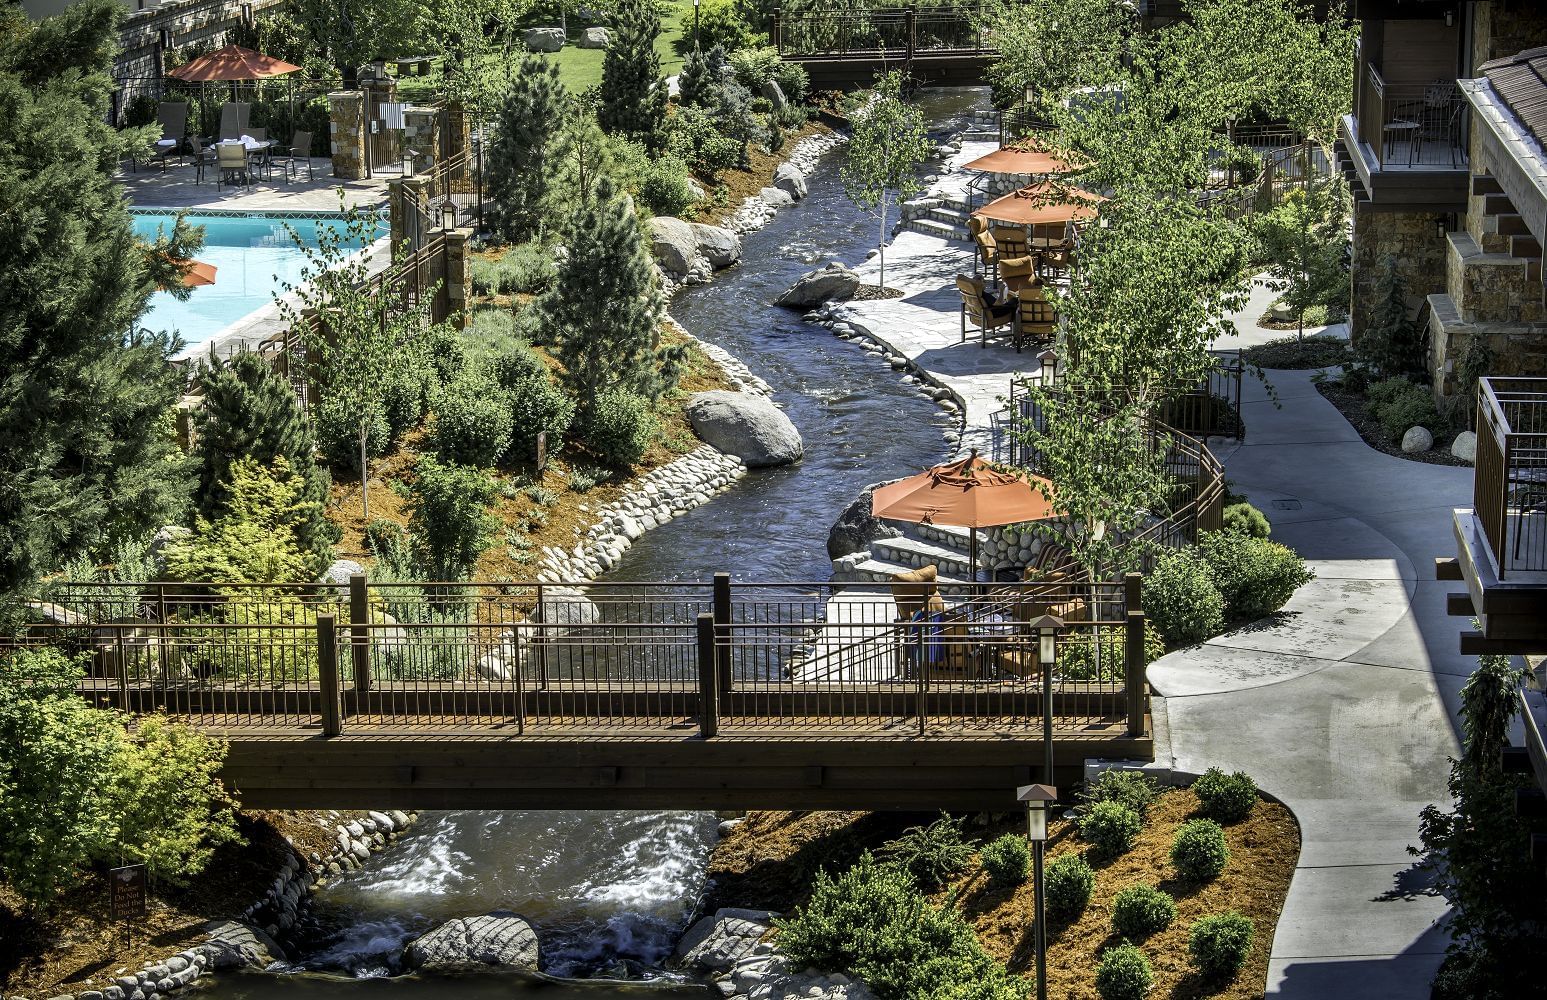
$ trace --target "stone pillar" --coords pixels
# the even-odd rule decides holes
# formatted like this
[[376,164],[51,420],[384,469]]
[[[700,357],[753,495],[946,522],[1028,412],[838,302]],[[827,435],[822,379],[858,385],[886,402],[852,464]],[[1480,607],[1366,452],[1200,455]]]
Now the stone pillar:
[[366,176],[366,157],[365,134],[366,124],[365,95],[358,91],[341,91],[328,94],[330,113],[330,145],[334,177],[346,180],[360,179]]
[[446,288],[449,307],[454,325],[459,329],[465,326],[468,300],[470,295],[470,240],[474,232],[470,226],[449,231],[445,234],[446,246]]
[[1354,216],[1350,333],[1354,341],[1367,326],[1376,304],[1375,289],[1383,258],[1390,256],[1397,258],[1399,272],[1407,287],[1409,311],[1415,316],[1426,296],[1446,291],[1446,239],[1438,228],[1447,222],[1447,215],[1415,212],[1376,212],[1366,206],[1356,209]]

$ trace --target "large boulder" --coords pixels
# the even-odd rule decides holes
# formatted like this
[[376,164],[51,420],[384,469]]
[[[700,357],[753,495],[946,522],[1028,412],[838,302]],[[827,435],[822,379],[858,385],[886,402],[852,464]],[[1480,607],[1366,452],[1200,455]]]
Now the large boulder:
[[764,186],[759,192],[759,196],[765,204],[771,208],[777,209],[787,207],[794,204],[795,198],[787,191],[781,188]]
[[331,563],[318,579],[319,583],[332,585],[342,590],[347,590],[351,576],[365,573],[365,569],[360,563],[345,559],[339,559]]
[[565,46],[566,36],[564,29],[557,27],[538,27],[525,30],[523,34],[523,41],[528,49],[539,52],[558,52]]
[[843,301],[852,297],[860,285],[860,277],[856,272],[838,262],[832,262],[822,269],[811,271],[800,278],[794,285],[775,300],[776,305],[804,310],[829,301]]
[[179,525],[165,525],[158,529],[151,538],[147,548],[147,554],[159,579],[165,571],[167,549],[174,543],[191,537],[191,528]]
[[746,957],[770,929],[777,914],[771,911],[730,908],[722,908],[712,915],[701,918],[686,932],[677,945],[675,956],[681,966],[699,971],[727,972]]
[[789,464],[799,460],[803,453],[803,444],[799,433],[791,420],[765,396],[721,390],[696,393],[687,404],[686,413],[695,432],[698,436],[721,451],[741,458],[750,468]]
[[498,911],[482,916],[452,919],[410,943],[404,953],[405,963],[412,968],[424,970],[465,968],[469,966],[486,965],[537,971],[539,964],[539,942],[535,931],[523,917],[508,911]]
[[[543,624],[564,626],[560,633],[578,627],[594,625],[602,621],[602,617],[598,605],[580,590],[568,587],[545,587],[541,607]],[[544,630],[544,636],[555,634],[550,631]]]
[[277,943],[261,930],[233,920],[211,921],[204,926],[209,938],[197,948],[206,956],[209,970],[222,971],[242,968],[263,970],[275,963],[286,961],[285,953]]
[[1477,437],[1474,431],[1464,431],[1457,435],[1451,446],[1451,454],[1455,457],[1464,461],[1475,464],[1476,458],[1476,445]]
[[716,270],[727,267],[739,260],[741,253],[741,241],[739,236],[730,230],[702,223],[691,223],[691,227],[695,240],[697,252]]
[[764,82],[761,86],[761,95],[770,102],[771,107],[776,111],[783,110],[788,104],[787,98],[778,82],[771,79]]
[[801,171],[790,163],[786,162],[779,165],[774,174],[773,186],[789,193],[793,198],[798,199],[804,198],[808,191],[805,176]]
[[1408,454],[1415,454],[1429,451],[1434,446],[1434,439],[1432,433],[1424,427],[1415,425],[1405,432],[1401,441],[1401,450]]
[[883,482],[869,485],[844,509],[830,530],[826,544],[829,559],[835,560],[868,550],[874,542],[884,539],[898,537],[903,533],[890,524],[873,516],[873,497],[875,490],[888,483]]
[[680,277],[688,275],[697,252],[698,240],[692,224],[677,218],[666,216],[656,216],[650,220],[651,249],[654,256],[665,270]]
[[611,44],[611,35],[609,27],[598,27],[585,28],[578,45],[582,49],[605,49]]

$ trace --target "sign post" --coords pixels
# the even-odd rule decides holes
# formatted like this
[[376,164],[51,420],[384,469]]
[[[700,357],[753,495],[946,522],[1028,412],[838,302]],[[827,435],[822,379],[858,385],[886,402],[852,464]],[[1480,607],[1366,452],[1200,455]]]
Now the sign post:
[[110,869],[108,873],[109,895],[109,916],[112,921],[125,921],[145,918],[147,911],[147,867],[142,863]]

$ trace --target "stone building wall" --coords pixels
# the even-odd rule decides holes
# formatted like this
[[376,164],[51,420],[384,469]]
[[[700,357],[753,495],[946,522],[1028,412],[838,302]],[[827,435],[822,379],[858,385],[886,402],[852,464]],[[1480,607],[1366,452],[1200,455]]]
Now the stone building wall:
[[157,73],[164,67],[160,57],[164,51],[192,46],[215,48],[226,43],[228,32],[242,21],[244,4],[250,7],[255,18],[284,5],[289,0],[167,0],[157,6],[130,13],[119,30],[120,49],[114,63],[114,75],[120,85],[116,107],[120,113],[136,96],[160,97],[162,81]]
[[1408,292],[1410,312],[1415,314],[1426,296],[1445,289],[1446,242],[1436,227],[1449,222],[1444,214],[1412,212],[1377,212],[1366,207],[1355,210],[1353,230],[1352,297],[1350,312],[1351,335],[1355,340],[1367,325],[1377,304],[1375,290],[1383,258],[1394,256]]
[[1474,27],[1471,65],[1473,69],[1487,61],[1515,54],[1529,48],[1547,44],[1547,7],[1537,4],[1526,4],[1517,0],[1507,3],[1493,1],[1473,4]]
[[330,147],[334,177],[346,180],[359,179],[365,176],[366,152],[365,137],[365,93],[358,91],[339,91],[328,94],[330,113]]

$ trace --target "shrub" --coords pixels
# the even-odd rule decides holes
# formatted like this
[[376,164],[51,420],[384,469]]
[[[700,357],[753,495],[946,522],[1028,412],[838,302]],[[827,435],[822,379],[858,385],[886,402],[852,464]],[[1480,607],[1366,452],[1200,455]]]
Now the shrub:
[[[790,103],[787,109],[795,109],[799,102],[804,100],[810,89],[810,81],[808,71],[798,63],[788,62],[781,62],[776,66],[773,76]],[[805,120],[805,108],[798,108],[801,112],[801,125]]]
[[1119,802],[1098,802],[1090,808],[1080,820],[1081,837],[1092,843],[1097,851],[1104,857],[1111,858],[1123,853],[1131,848],[1142,828],[1142,820],[1139,814],[1131,808]]
[[1144,578],[1142,598],[1144,610],[1169,645],[1176,646],[1197,643],[1218,634],[1224,628],[1224,601],[1201,554],[1192,548],[1162,552],[1153,571]]
[[982,868],[994,886],[1004,888],[1019,886],[1026,881],[1030,859],[1029,850],[1024,837],[1014,834],[1006,834],[996,839],[984,847],[980,853]]
[[1081,792],[1080,797],[1087,807],[1103,802],[1115,802],[1132,810],[1142,819],[1147,816],[1150,807],[1159,791],[1159,783],[1155,778],[1141,771],[1116,769],[1105,770]]
[[1044,873],[1045,904],[1049,914],[1055,920],[1072,921],[1082,914],[1088,904],[1094,888],[1095,874],[1082,854],[1066,853],[1053,860],[1047,867]]
[[383,410],[391,437],[396,440],[405,432],[418,424],[424,415],[428,372],[416,367],[396,372],[384,387],[383,400]]
[[1237,503],[1226,507],[1223,512],[1223,529],[1254,538],[1267,538],[1271,531],[1271,524],[1261,511],[1248,503]]
[[508,462],[527,463],[535,461],[538,434],[546,431],[548,454],[555,454],[562,448],[564,436],[570,428],[574,418],[574,404],[554,381],[540,358],[524,344],[514,344],[511,349],[498,357],[491,367],[499,384],[506,390],[505,397],[510,409],[512,428],[510,443],[505,456]]
[[475,257],[469,263],[469,280],[474,294],[486,296],[496,294],[499,290],[501,268],[499,262],[482,257]]
[[614,477],[611,470],[602,467],[588,466],[573,466],[570,471],[569,480],[569,488],[576,493],[586,493],[598,485],[609,481]]
[[1207,819],[1198,819],[1186,822],[1174,836],[1170,854],[1173,865],[1183,877],[1196,881],[1207,881],[1217,877],[1224,871],[1230,856],[1224,833],[1218,823]]
[[1190,929],[1188,951],[1193,964],[1205,979],[1218,981],[1232,979],[1244,965],[1249,953],[1254,934],[1254,927],[1250,919],[1231,909],[1225,913],[1206,916],[1194,922]]
[[1422,426],[1438,435],[1444,431],[1447,425],[1437,408],[1429,391],[1405,378],[1395,377],[1372,383],[1368,390],[1369,410],[1390,440],[1399,441],[1406,430],[1413,426]]
[[755,46],[766,41],[766,37],[756,33],[743,17],[735,0],[704,0],[699,10],[699,33],[700,45],[705,49],[720,45],[730,52]]
[[618,467],[630,467],[641,459],[655,433],[657,424],[649,403],[641,397],[623,391],[611,390],[597,397],[593,413],[583,431],[586,442],[597,457],[607,464]]
[[1235,823],[1247,818],[1258,797],[1257,787],[1251,777],[1243,772],[1237,772],[1228,775],[1219,768],[1215,767],[1207,770],[1192,786],[1192,790],[1199,801],[1205,815],[1221,823]]
[[292,473],[287,459],[277,456],[269,466],[261,465],[251,458],[240,458],[229,467],[229,497],[219,516],[212,520],[197,516],[192,533],[167,545],[164,555],[167,574],[174,580],[243,583],[291,582],[308,578],[309,560],[300,543],[299,534],[321,510],[321,500],[307,497],[305,481]]
[[1095,982],[1097,992],[1102,1000],[1141,1000],[1152,988],[1154,978],[1149,961],[1140,949],[1131,944],[1123,943],[1104,952],[1096,973]]
[[[1071,633],[1066,636],[1058,652],[1058,671],[1064,678],[1072,680],[1107,680],[1122,676],[1125,670],[1126,640],[1125,630],[1119,626],[1104,626],[1097,629],[1096,633],[1080,632]],[[1151,622],[1145,621],[1144,661],[1146,665],[1166,653],[1164,640]]]
[[146,864],[150,876],[180,884],[205,869],[219,844],[239,842],[230,799],[217,775],[227,754],[225,742],[162,716],[151,715],[138,718],[133,739],[124,741],[111,779],[112,797],[123,858]]
[[1114,899],[1112,923],[1115,932],[1123,937],[1138,940],[1159,932],[1169,926],[1175,918],[1176,910],[1174,899],[1167,893],[1155,887],[1141,884],[1131,886],[1120,891]]
[[638,179],[637,196],[641,204],[655,215],[680,216],[696,203],[697,198],[690,184],[688,164],[682,159],[670,153],[663,153],[658,159],[648,162]]
[[442,461],[482,468],[493,466],[509,449],[513,431],[512,405],[506,395],[490,377],[464,376],[445,388],[436,400],[436,412],[430,435],[431,446]]
[[818,875],[809,900],[795,916],[780,921],[780,947],[795,966],[837,970],[865,980],[879,998],[954,997],[976,1000],[1024,1000],[1024,986],[986,953],[974,932],[953,908],[935,906],[920,895],[905,872],[895,866],[879,863],[868,853],[835,880],[824,871]]
[[512,246],[499,262],[499,275],[498,291],[503,294],[523,294],[536,295],[548,290],[556,279],[557,271],[553,248],[539,241],[531,241]]
[[483,552],[492,542],[498,523],[486,510],[497,496],[498,487],[492,478],[479,469],[442,462],[427,454],[419,459],[408,505],[410,529],[422,564],[432,579],[451,581],[465,579]]
[[919,887],[928,890],[938,889],[950,879],[965,870],[971,862],[973,851],[963,838],[959,821],[942,813],[941,817],[929,825],[912,827],[882,849],[887,859],[896,863],[911,876]]
[[[360,471],[360,452],[359,427],[361,402],[335,393],[325,393],[315,411],[317,445],[330,466],[355,473]],[[392,439],[391,427],[383,407],[371,411],[367,424],[366,453],[368,458],[378,457],[385,452]]]
[[771,46],[752,47],[733,52],[729,57],[729,64],[735,74],[736,81],[753,93],[758,93],[765,83],[776,78],[781,62],[777,49]]
[[1275,612],[1287,602],[1297,588],[1313,578],[1302,559],[1292,549],[1264,538],[1251,537],[1231,531],[1205,532],[1198,547],[1207,563],[1212,581],[1223,599],[1226,618],[1233,621],[1255,621]]

